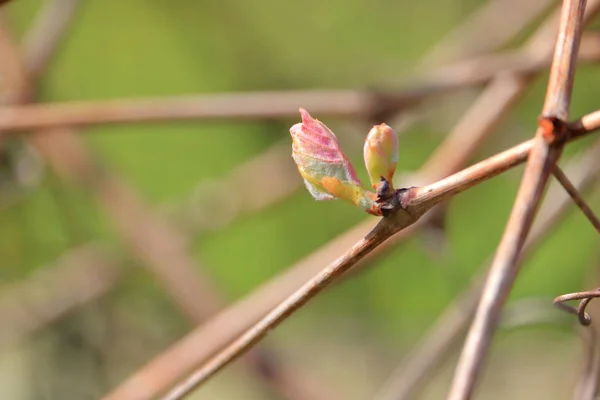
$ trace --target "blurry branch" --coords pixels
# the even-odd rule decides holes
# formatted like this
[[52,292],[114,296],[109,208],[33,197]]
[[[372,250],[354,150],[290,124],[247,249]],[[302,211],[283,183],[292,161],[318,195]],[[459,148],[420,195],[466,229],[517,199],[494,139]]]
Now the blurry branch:
[[[562,125],[568,118],[577,54],[583,23],[583,19],[586,1],[565,0],[563,4],[559,32],[549,79],[546,97],[539,126],[536,133],[533,146],[511,214],[491,268],[472,324],[457,366],[448,399],[453,400],[462,400],[471,398],[478,378],[482,371],[485,358],[492,339],[502,306],[509,293],[518,272],[520,253],[535,216],[550,174],[561,154],[565,140],[566,129]],[[600,1],[591,1],[586,15],[588,20],[598,9]]]
[[519,0],[492,0],[485,3],[468,16],[466,21],[450,32],[430,50],[423,60],[422,64],[431,65],[442,63],[449,60],[467,57],[487,52],[491,49],[498,48],[504,45],[525,28],[554,2],[549,0],[530,0],[526,2]]
[[565,173],[556,165],[552,172],[555,177],[560,183],[567,192],[573,201],[580,209],[596,230],[600,233],[600,221],[589,206],[585,201],[578,191],[570,181]]
[[27,74],[33,79],[37,78],[43,71],[51,56],[55,53],[57,48],[75,13],[79,0],[47,0],[43,2],[42,8],[37,14],[32,26],[29,30],[24,40],[24,46],[23,63],[28,67]]
[[[377,400],[406,400],[415,398],[422,385],[430,381],[431,375],[441,363],[448,359],[462,337],[475,312],[492,256],[479,268],[479,272],[472,280],[466,290],[462,293],[449,305],[424,337],[404,359],[391,375],[376,397]],[[559,185],[555,184],[550,189],[546,200],[540,210],[539,215],[525,244],[521,256],[523,260],[531,254],[553,230],[570,209],[571,201]],[[597,161],[600,156],[600,141],[597,141],[590,149],[567,165],[566,170],[568,174],[574,176],[574,186],[583,192],[591,189],[600,175],[600,165]]]
[[[178,201],[165,205],[168,214],[175,223],[191,235],[204,231],[222,229],[242,215],[259,212],[291,195],[302,185],[302,181],[290,156],[290,149],[288,141],[274,145],[259,155],[235,167],[230,173],[218,180],[205,180],[199,183],[185,201]],[[358,141],[348,141],[348,144],[354,144],[357,148]],[[212,212],[218,205],[219,213]],[[231,196],[232,191],[236,191],[237,196]]]
[[0,287],[0,318],[2,325],[0,332],[0,348],[7,348],[27,336],[84,304],[104,294],[114,286],[121,272],[113,260],[105,254],[92,246],[85,246],[71,251],[56,261],[54,266],[45,266],[23,281]]
[[[211,285],[208,276],[200,276],[201,271],[188,253],[187,240],[148,208],[132,189],[102,168],[87,150],[76,133],[71,129],[59,127],[45,132],[37,132],[29,138],[60,176],[93,192],[97,200],[112,219],[118,233],[131,251],[157,280],[193,323],[198,324],[219,311],[223,303]],[[0,24],[0,61],[3,65],[13,66],[8,81],[17,82],[19,91],[12,91],[10,100],[21,102],[32,99],[32,85],[24,71],[42,71],[52,52],[47,46],[45,56],[37,56],[35,50],[43,50],[39,47],[25,51],[33,65],[22,65],[17,51],[8,37],[6,30]],[[313,393],[285,389],[292,384],[295,389],[302,386],[292,381],[296,374],[285,374],[284,366],[275,362],[276,358],[268,355],[264,349],[261,353],[255,353],[246,359],[252,373],[262,378],[273,390],[287,394],[289,399],[321,398]],[[57,24],[48,24],[47,28],[56,30],[56,38],[45,46],[57,45],[59,33],[63,31]]]
[[[26,73],[22,67],[18,57],[1,57],[0,61],[2,64],[2,85],[0,93],[0,104],[4,107],[8,104],[16,102],[23,102],[29,95],[29,87],[27,84],[27,78]],[[6,29],[3,28],[6,26],[4,15],[0,8],[0,54],[9,53],[18,54],[18,50],[15,46],[13,40]],[[0,132],[4,132],[1,128]]]
[[[411,87],[394,91],[315,90],[193,95],[167,98],[75,102],[17,105],[0,108],[0,131],[20,131],[61,126],[84,126],[97,124],[184,120],[194,119],[203,120],[261,120],[296,117],[299,103],[314,114],[343,117],[372,119],[391,114],[408,107],[413,107],[427,97],[487,83],[502,73],[517,73],[527,75],[539,72],[550,63],[547,57],[540,58],[540,49],[530,48],[523,51],[512,51],[501,54],[482,56],[435,69],[421,77],[412,78],[418,82]],[[600,34],[589,34],[584,42],[581,62],[597,62],[600,58]]]
[[[437,66],[428,72],[424,72],[422,77],[414,77],[425,88],[430,87],[431,93],[443,93],[468,87],[486,84],[500,74],[507,74],[511,73],[523,75],[535,74],[548,67],[551,60],[548,55],[533,47],[525,46],[521,49],[507,51],[475,57],[446,65]],[[578,60],[583,63],[595,63],[600,61],[600,34],[596,32],[590,32],[583,36]]]

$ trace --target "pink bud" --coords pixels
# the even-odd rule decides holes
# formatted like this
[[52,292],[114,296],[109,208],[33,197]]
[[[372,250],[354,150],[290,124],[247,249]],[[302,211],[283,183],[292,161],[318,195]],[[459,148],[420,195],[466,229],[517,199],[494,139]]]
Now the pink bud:
[[380,178],[383,177],[391,184],[398,159],[398,140],[394,131],[387,124],[381,124],[373,127],[368,134],[364,146],[364,158],[369,178],[373,187],[377,188],[380,182]]
[[347,157],[343,152],[336,136],[330,129],[321,122],[312,118],[308,112],[301,108],[302,123],[295,124],[289,129],[293,142],[293,150],[292,155],[295,162],[308,190],[316,200],[330,200],[336,198],[343,199],[368,210],[372,208],[375,194],[367,192],[363,189],[354,169]]

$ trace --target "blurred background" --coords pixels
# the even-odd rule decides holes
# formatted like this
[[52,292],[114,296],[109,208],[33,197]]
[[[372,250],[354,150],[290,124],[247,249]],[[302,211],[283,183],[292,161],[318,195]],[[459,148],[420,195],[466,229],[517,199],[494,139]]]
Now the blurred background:
[[[299,121],[298,107],[304,107],[335,131],[364,183],[369,182],[362,161],[362,142],[372,123],[386,122],[400,133],[399,171],[408,186],[418,184],[409,176],[425,162],[483,89],[474,85],[419,101],[412,110],[414,123],[408,125],[399,108],[380,113],[321,112],[293,99],[288,113],[277,118],[186,120],[85,126],[69,134],[3,135],[0,171],[0,399],[98,399],[222,307],[236,301],[356,225],[374,218],[340,201],[315,202],[303,187],[291,157],[290,126]],[[233,1],[82,0],[73,11],[71,1],[14,0],[2,6],[2,20],[15,45],[24,48],[45,9],[55,23],[72,11],[73,17],[48,61],[31,85],[30,98],[43,103],[97,101],[259,91],[322,90],[397,91],[413,87],[424,70],[480,54],[519,48],[560,2],[491,0],[364,1],[348,0],[285,2],[270,0]],[[288,373],[287,381],[304,389],[277,388],[238,360],[190,397],[196,399],[375,399],[394,370],[494,252],[503,231],[522,173],[522,166],[453,198],[431,225],[385,251],[364,268],[330,288],[264,339],[265,354]],[[585,352],[573,317],[552,308],[552,299],[560,294],[598,287],[597,235],[580,212],[570,212],[547,231],[546,238],[527,259],[508,303],[479,392],[482,399],[571,398]],[[543,102],[548,68],[536,77],[510,112],[469,158],[471,164],[532,137]],[[578,68],[571,114],[573,119],[598,108],[597,92],[600,76],[593,62]],[[462,341],[458,341],[439,369],[429,374],[418,391],[405,398],[444,399]],[[449,35],[491,4],[498,7],[479,34],[447,40]],[[0,96],[12,101],[16,83],[10,74],[0,75]],[[568,146],[562,164],[591,147],[593,137]],[[501,42],[494,38],[515,24],[523,27]],[[591,190],[585,197],[597,209],[598,193]]]

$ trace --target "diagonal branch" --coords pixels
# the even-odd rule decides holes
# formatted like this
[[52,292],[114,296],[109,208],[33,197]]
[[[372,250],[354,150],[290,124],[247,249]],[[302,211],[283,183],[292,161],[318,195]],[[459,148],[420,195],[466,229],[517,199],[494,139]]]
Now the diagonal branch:
[[27,74],[33,79],[38,78],[45,68],[61,42],[64,35],[69,26],[78,6],[79,0],[49,0],[44,2],[24,40],[24,46],[23,62],[27,67]]
[[568,178],[564,172],[556,165],[552,172],[555,177],[560,183],[569,195],[573,201],[580,209],[597,231],[600,233],[600,221],[589,206],[582,197],[578,191]]
[[[496,326],[502,306],[509,293],[518,272],[519,255],[531,226],[549,176],[563,149],[562,133],[551,120],[549,130],[546,123],[550,118],[567,121],[572,89],[576,58],[582,27],[586,1],[564,1],[553,64],[551,69],[546,98],[542,113],[544,117],[536,133],[534,146],[531,152],[510,218],[490,270],[477,311],[457,366],[449,396],[449,400],[459,400],[471,398]],[[587,18],[598,8],[598,1],[591,1]]]

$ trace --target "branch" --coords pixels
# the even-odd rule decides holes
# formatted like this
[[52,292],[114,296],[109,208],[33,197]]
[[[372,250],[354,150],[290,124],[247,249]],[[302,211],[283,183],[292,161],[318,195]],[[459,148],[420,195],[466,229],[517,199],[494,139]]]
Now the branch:
[[[538,72],[548,65],[549,60],[534,58],[530,52],[514,52],[480,57],[436,69],[421,78],[417,77],[411,80],[421,82],[404,90],[392,91],[318,90],[192,95],[167,98],[139,99],[33,104],[5,107],[0,109],[0,131],[22,131],[63,126],[79,127],[100,124],[129,123],[184,120],[264,120],[296,117],[298,104],[316,113],[329,116],[371,119],[375,116],[390,114],[407,107],[416,105],[425,98],[487,83],[501,73],[517,73],[527,75]],[[592,34],[584,43],[583,62],[597,62],[600,58],[599,42],[600,35]],[[27,57],[49,57],[33,52]],[[31,60],[41,64],[42,60]]]
[[[562,151],[564,141],[553,120],[550,123],[550,130],[545,124],[549,119],[567,120],[573,82],[576,56],[582,29],[585,1],[564,1],[560,27],[543,110],[544,118],[536,133],[535,141],[512,212],[485,285],[479,305],[457,366],[449,395],[449,400],[459,400],[471,398],[499,317],[502,306],[511,288],[518,271],[519,255],[531,226],[550,173]],[[596,11],[600,2],[591,0],[587,18]]]
[[[420,386],[431,380],[431,373],[443,362],[450,357],[450,353],[461,338],[474,314],[481,294],[485,278],[492,256],[479,269],[479,273],[474,277],[466,290],[462,293],[449,305],[423,339],[395,370],[375,398],[379,400],[406,400],[415,398]],[[524,261],[541,243],[570,209],[571,200],[558,185],[554,185],[547,195],[548,199],[540,209],[539,215],[525,244],[521,256]],[[570,162],[566,170],[575,177],[575,186],[581,191],[586,191],[593,187],[600,172],[600,163],[596,162],[600,154],[600,140],[576,160]]]
[[600,233],[600,221],[582,197],[575,187],[570,181],[564,172],[556,165],[552,172],[555,177],[560,183],[567,192],[573,201],[580,209],[583,213],[588,219],[595,229]]
[[[553,2],[548,0],[530,0],[526,2],[519,0],[495,0],[487,2],[473,12],[464,23],[451,31],[430,50],[421,64],[432,65],[454,59],[458,59],[485,53],[494,48],[500,48],[515,37],[542,14]],[[509,25],[505,22],[510,20]]]
[[64,35],[69,26],[78,6],[79,0],[46,0],[37,14],[32,26],[29,30],[24,40],[24,53],[23,55],[24,63],[27,67],[27,74],[34,79],[38,77],[46,67],[61,42]]
[[[123,123],[196,119],[267,119],[291,117],[297,115],[297,105],[302,104],[308,109],[323,115],[370,118],[382,112],[389,113],[416,103],[429,96],[487,83],[502,72],[528,75],[538,72],[547,66],[550,60],[545,57],[539,58],[540,51],[539,47],[530,47],[520,51],[511,51],[501,54],[484,56],[437,68],[420,78],[412,78],[419,83],[415,86],[397,92],[337,90],[264,92],[202,95],[149,99],[33,104],[8,107],[0,110],[0,131],[26,130],[62,126],[82,126],[105,123]],[[30,60],[32,72],[38,71],[50,56],[48,44],[43,40],[56,41],[56,37],[35,31],[27,40],[34,46],[26,55]],[[582,44],[581,62],[597,62],[600,58],[600,34],[588,34]],[[48,9],[49,16],[44,18],[38,29],[61,29],[63,20],[50,19],[57,5]],[[59,0],[48,4],[60,4]]]

